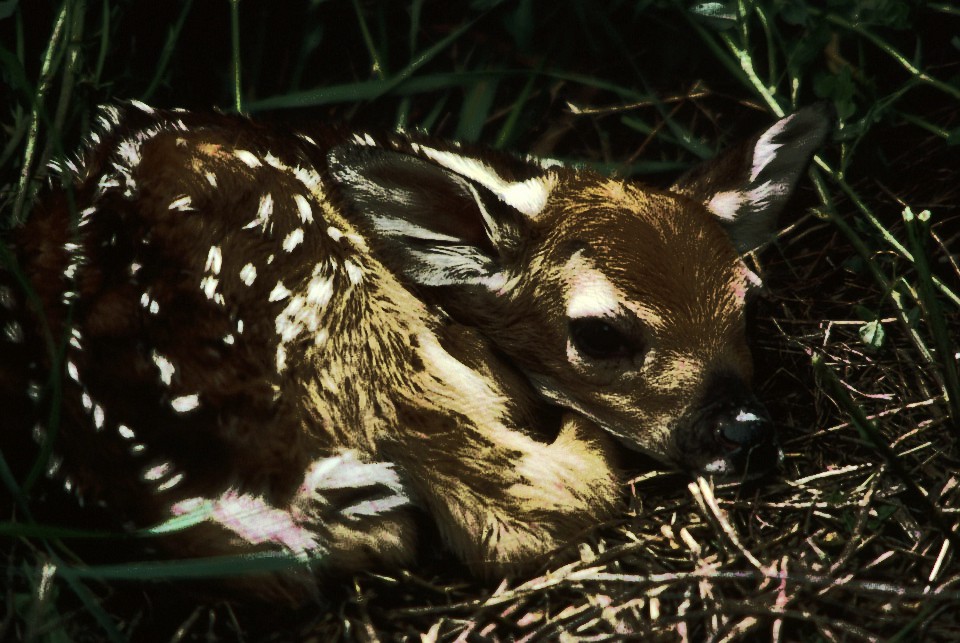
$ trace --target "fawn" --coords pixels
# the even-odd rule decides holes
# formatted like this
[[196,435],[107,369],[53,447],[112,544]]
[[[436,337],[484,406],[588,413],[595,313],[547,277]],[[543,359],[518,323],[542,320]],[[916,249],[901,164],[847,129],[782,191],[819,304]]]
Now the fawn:
[[[180,557],[277,549],[332,570],[409,563],[414,551],[414,506],[431,516],[448,546],[479,575],[520,570],[615,513],[619,492],[617,449],[621,445],[683,468],[737,476],[766,470],[779,454],[772,426],[750,391],[751,363],[744,330],[744,301],[753,278],[740,256],[770,239],[776,216],[829,130],[829,114],[819,105],[801,110],[660,191],[544,160],[473,149],[413,134],[374,136],[324,128],[284,130],[239,117],[159,110],[135,102],[102,108],[97,129],[78,158],[60,163],[63,186],[50,189],[22,228],[8,235],[9,263],[0,273],[0,401],[4,406],[3,451],[29,433],[49,452],[48,474],[86,501],[106,506],[130,526],[143,527],[188,514],[198,524],[167,536],[167,552]],[[300,582],[283,578],[254,592],[289,591]]]

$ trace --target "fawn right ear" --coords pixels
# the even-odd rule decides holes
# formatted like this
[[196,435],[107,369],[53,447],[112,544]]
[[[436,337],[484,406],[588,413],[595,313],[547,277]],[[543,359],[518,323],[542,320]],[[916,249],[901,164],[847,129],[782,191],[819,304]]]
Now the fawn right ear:
[[742,144],[724,151],[717,157],[694,168],[678,179],[670,191],[687,195],[703,203],[727,230],[735,246],[741,253],[753,250],[771,241],[774,235],[776,219],[812,157],[831,130],[833,119],[832,108],[826,104],[816,104],[781,119],[760,134]]
[[[530,219],[522,210],[528,204],[516,200],[518,186],[524,186],[527,182],[506,182],[489,166],[475,158],[431,150],[440,160],[435,162],[416,155],[358,143],[347,143],[331,149],[327,158],[331,175],[339,185],[347,203],[383,240],[385,260],[389,267],[420,285],[433,286],[474,284],[496,289],[504,281],[503,265],[523,236]],[[514,187],[511,193],[496,192],[498,186]],[[537,185],[530,183],[530,192],[537,193]]]

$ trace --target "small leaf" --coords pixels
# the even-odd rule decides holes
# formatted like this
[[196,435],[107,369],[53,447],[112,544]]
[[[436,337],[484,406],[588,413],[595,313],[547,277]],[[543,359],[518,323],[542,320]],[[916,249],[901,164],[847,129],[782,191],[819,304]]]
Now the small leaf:
[[869,347],[875,350],[880,348],[883,343],[885,335],[882,324],[877,320],[866,323],[860,327],[859,332],[860,339]]

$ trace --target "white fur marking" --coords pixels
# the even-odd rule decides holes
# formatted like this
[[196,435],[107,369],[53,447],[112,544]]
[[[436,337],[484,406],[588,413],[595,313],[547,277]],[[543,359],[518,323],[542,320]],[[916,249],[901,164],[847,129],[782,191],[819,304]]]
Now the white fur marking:
[[289,253],[293,251],[297,246],[303,242],[304,236],[304,232],[303,228],[297,228],[286,236],[282,243],[282,249]]
[[124,424],[120,424],[117,429],[120,436],[127,440],[134,439],[135,435],[134,431]]
[[170,385],[176,370],[175,366],[167,358],[155,351],[152,351],[152,359],[160,372],[160,380],[166,385]]
[[192,394],[178,397],[171,400],[171,406],[177,413],[185,413],[193,410],[199,407],[200,403],[198,394]]
[[157,491],[165,491],[170,489],[176,486],[182,481],[184,477],[184,473],[178,473],[164,482],[160,484],[156,487]]
[[192,210],[192,198],[188,195],[184,195],[171,202],[168,208],[169,210],[186,211]]
[[246,150],[239,149],[234,151],[234,155],[242,162],[251,168],[259,168],[262,164],[259,158],[252,153]]
[[243,227],[243,229],[249,229],[260,226],[265,228],[273,211],[273,198],[270,193],[262,195],[259,203],[256,218]]
[[172,466],[169,462],[164,462],[150,467],[143,472],[142,477],[144,481],[155,481],[162,478],[171,470]]
[[218,279],[211,275],[207,275],[200,281],[200,287],[207,298],[213,300],[218,286]]
[[346,270],[349,279],[352,284],[357,285],[362,281],[363,276],[362,269],[353,262],[347,259],[344,263],[344,269]]
[[209,249],[204,269],[215,275],[220,273],[222,265],[222,253],[219,246],[213,245]]
[[142,111],[148,114],[155,114],[155,109],[140,101],[135,99],[129,100],[129,104]]
[[313,216],[312,209],[309,202],[303,195],[295,194],[293,197],[297,208],[299,217],[303,223],[308,224],[313,222]]
[[775,141],[783,132],[794,117],[792,116],[779,121],[769,128],[758,140],[754,150],[754,154],[750,178],[751,183],[756,181],[760,173],[774,161],[778,151],[784,145]]
[[570,281],[566,311],[567,317],[571,319],[590,317],[601,317],[615,314],[620,307],[621,298],[616,287],[599,271],[581,266],[575,275]]
[[744,193],[737,191],[723,191],[715,194],[706,204],[707,209],[720,219],[727,221],[734,221],[740,213],[743,207],[745,199]]
[[326,306],[332,297],[333,291],[333,284],[331,278],[322,274],[315,274],[312,278],[307,287],[307,291],[306,302],[318,308],[322,308]]
[[240,271],[239,275],[243,283],[247,286],[252,286],[257,276],[256,267],[252,263],[248,263]]
[[268,301],[273,302],[280,301],[290,296],[291,295],[291,291],[285,287],[282,281],[278,281],[268,297]]
[[493,192],[504,202],[530,217],[534,217],[543,210],[551,191],[556,183],[556,175],[549,173],[540,177],[535,177],[519,182],[509,182],[502,178],[493,168],[477,159],[466,157],[450,152],[446,152],[422,146],[420,152],[432,160],[458,174],[475,181]]

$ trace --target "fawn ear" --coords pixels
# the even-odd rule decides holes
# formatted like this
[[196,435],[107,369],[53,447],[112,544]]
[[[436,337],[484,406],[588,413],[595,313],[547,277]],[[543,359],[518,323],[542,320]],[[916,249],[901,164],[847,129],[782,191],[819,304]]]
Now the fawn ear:
[[691,197],[704,204],[723,224],[737,249],[742,253],[756,249],[773,240],[776,219],[816,150],[820,147],[832,127],[832,110],[827,104],[816,104],[783,118],[755,137],[723,152],[716,158],[691,169],[672,186],[671,190]]
[[338,184],[347,203],[384,243],[385,260],[391,268],[420,285],[433,286],[474,284],[496,289],[502,282],[504,261],[512,256],[532,218],[545,203],[548,187],[546,176],[515,182],[505,180],[484,162],[468,156],[421,147],[415,148],[420,155],[385,149],[360,143],[347,143],[331,149],[327,158],[331,175]]

